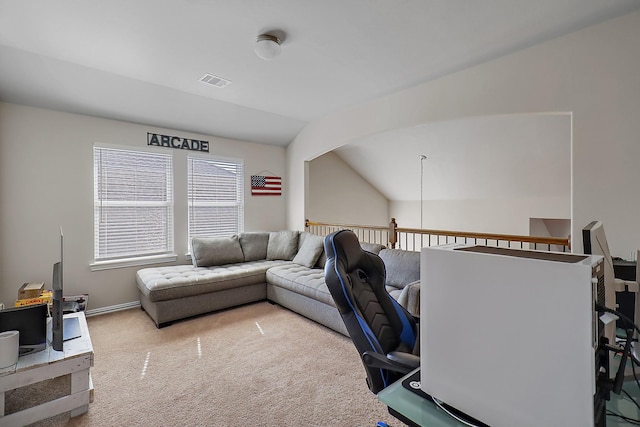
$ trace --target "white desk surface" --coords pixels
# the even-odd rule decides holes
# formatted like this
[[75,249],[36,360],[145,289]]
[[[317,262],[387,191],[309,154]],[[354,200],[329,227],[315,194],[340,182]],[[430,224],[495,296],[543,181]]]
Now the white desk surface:
[[[66,314],[65,318],[78,317],[81,336],[64,342],[62,351],[54,351],[50,344],[44,350],[20,357],[17,364],[0,371],[0,425],[7,426],[18,426],[32,423],[71,410],[71,416],[80,415],[88,410],[88,406],[92,399],[92,385],[90,375],[90,369],[93,364],[93,349],[86,320],[83,312]],[[4,416],[4,403],[5,392],[67,374],[71,374],[71,393],[64,397]]]
[[39,366],[53,363],[62,360],[81,356],[88,353],[93,353],[93,348],[86,320],[83,312],[65,314],[63,318],[71,318],[75,317],[79,319],[79,323],[81,336],[64,342],[63,347],[63,351],[55,351],[50,344],[51,340],[50,328],[51,318],[48,319],[48,342],[47,346],[44,350],[19,357],[17,364],[0,370],[0,376],[18,372],[28,369],[32,369]]

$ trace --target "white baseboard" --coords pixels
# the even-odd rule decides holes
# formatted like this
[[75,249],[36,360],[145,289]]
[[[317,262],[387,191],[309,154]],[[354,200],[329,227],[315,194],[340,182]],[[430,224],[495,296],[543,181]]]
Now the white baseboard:
[[140,301],[134,301],[126,303],[105,307],[88,310],[84,313],[86,317],[103,314],[115,312],[129,309],[133,308],[140,307]]

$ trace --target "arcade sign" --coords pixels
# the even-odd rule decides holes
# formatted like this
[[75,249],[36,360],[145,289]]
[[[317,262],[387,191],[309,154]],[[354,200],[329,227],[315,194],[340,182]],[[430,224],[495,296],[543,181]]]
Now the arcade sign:
[[183,138],[176,136],[157,134],[147,132],[147,145],[152,146],[165,147],[177,149],[183,149],[202,152],[209,152],[209,142],[207,141],[193,139]]

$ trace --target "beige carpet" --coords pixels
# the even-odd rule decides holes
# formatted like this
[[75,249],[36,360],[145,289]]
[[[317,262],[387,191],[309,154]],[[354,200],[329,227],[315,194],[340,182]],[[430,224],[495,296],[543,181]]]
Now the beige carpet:
[[[89,318],[88,322],[95,353],[95,362],[92,371],[95,398],[87,414],[71,419],[65,414],[37,423],[37,426],[348,426],[375,426],[378,421],[385,421],[395,426],[400,424],[387,413],[386,408],[368,389],[365,382],[365,374],[355,348],[349,339],[281,307],[262,302],[178,322],[159,330],[142,310],[135,309]],[[7,411],[11,412],[25,402],[25,393],[32,399],[37,399],[42,390],[18,390],[7,395]],[[47,390],[68,387],[68,382],[63,379]]]

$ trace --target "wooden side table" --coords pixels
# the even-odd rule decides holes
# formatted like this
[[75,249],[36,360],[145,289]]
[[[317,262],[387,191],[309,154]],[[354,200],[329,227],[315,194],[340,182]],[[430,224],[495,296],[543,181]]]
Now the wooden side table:
[[[66,314],[65,318],[77,317],[79,322],[81,336],[64,342],[63,351],[55,351],[49,344],[45,350],[35,353],[20,357],[16,366],[0,371],[0,423],[3,427],[20,426],[25,425],[69,411],[72,417],[87,412],[89,404],[93,399],[93,388],[90,375],[90,369],[93,364],[93,349],[86,320],[83,312]],[[70,394],[5,416],[5,393],[11,390],[65,375],[71,375]]]

